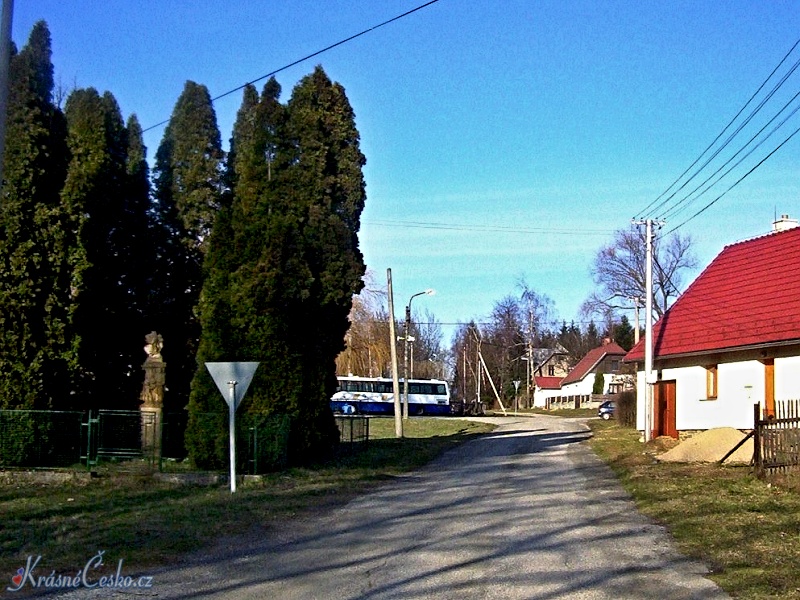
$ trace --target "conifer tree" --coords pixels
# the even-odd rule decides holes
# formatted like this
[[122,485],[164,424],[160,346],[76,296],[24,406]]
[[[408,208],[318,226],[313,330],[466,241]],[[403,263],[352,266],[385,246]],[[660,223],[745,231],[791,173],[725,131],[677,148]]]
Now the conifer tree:
[[[226,166],[225,180],[228,187],[211,235],[205,261],[204,282],[200,305],[202,332],[197,358],[198,366],[192,385],[187,445],[195,462],[204,466],[219,465],[227,456],[227,438],[218,431],[213,431],[200,415],[210,412],[223,412],[225,406],[204,366],[207,361],[257,360],[267,363],[274,354],[283,365],[283,358],[273,351],[277,338],[269,333],[281,316],[269,298],[275,288],[274,271],[264,270],[263,256],[269,257],[274,239],[267,235],[270,218],[279,216],[271,211],[275,188],[270,171],[275,156],[283,108],[279,102],[280,86],[273,78],[266,84],[261,100],[253,85],[246,86],[235,124]],[[248,393],[247,405],[252,410],[252,399],[266,393],[272,368],[261,366]]]
[[[331,82],[320,67],[296,86],[287,107],[278,103],[280,88],[274,80],[269,81],[257,102],[254,88],[247,87],[235,126],[228,166],[232,190],[230,206],[223,209],[211,238],[201,309],[203,332],[198,360],[253,360],[261,362],[242,410],[263,414],[288,414],[292,419],[290,458],[297,463],[312,460],[332,446],[337,434],[328,403],[335,387],[335,358],[343,347],[353,295],[361,289],[365,268],[356,237],[366,194],[361,169],[364,164],[352,109],[341,86]],[[203,369],[198,370],[193,386],[190,407],[195,414],[211,406],[224,407]],[[186,440],[197,463],[222,458],[221,446],[211,447],[200,428],[191,426]]]
[[221,171],[223,156],[216,117],[207,88],[188,80],[176,104],[156,155],[154,170],[154,242],[157,253],[157,267],[153,272],[150,316],[148,329],[155,329],[163,335],[165,342],[164,356],[168,364],[169,393],[165,397],[165,405],[171,408],[184,408],[188,399],[190,382],[196,368],[195,360],[200,329],[196,314],[202,282],[202,266],[213,223],[220,206],[223,180]]
[[72,314],[71,331],[80,363],[76,392],[83,405],[94,408],[136,408],[140,378],[131,376],[137,371],[142,335],[141,314],[137,309],[135,297],[140,294],[142,287],[136,252],[147,234],[143,191],[133,189],[128,157],[129,137],[115,99],[108,91],[102,97],[95,89],[75,90],[68,98],[65,109],[69,131],[68,142],[72,156],[61,198],[70,218],[72,285]]
[[65,216],[59,203],[59,192],[64,180],[68,157],[63,113],[52,103],[53,71],[50,33],[44,21],[35,24],[25,47],[11,58],[3,189],[0,201],[0,408],[59,408],[64,406],[69,390],[69,374],[77,360],[67,336],[70,300],[70,283],[65,232]]
[[294,331],[287,341],[291,355],[302,357],[295,368],[296,395],[291,400],[296,427],[292,429],[294,449],[301,457],[312,458],[336,433],[329,407],[329,400],[335,389],[335,359],[343,347],[353,295],[362,290],[365,265],[358,244],[360,217],[366,197],[362,168],[367,162],[360,149],[354,113],[342,86],[331,81],[320,66],[297,85],[288,104],[289,132],[297,153],[290,169],[291,187],[294,191],[289,212],[296,219],[303,258],[310,277],[298,280],[296,300],[287,306],[287,319]]

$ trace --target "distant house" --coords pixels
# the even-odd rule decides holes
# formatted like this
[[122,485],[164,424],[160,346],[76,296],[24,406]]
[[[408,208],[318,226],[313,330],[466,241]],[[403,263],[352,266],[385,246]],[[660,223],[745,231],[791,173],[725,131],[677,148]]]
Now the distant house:
[[[653,327],[653,364],[656,377],[651,423],[653,436],[664,435],[679,437],[680,432],[702,430],[719,427],[753,428],[753,403],[759,403],[766,414],[774,414],[776,401],[800,398],[800,230],[795,222],[785,216],[774,224],[774,231],[767,235],[725,247]],[[637,428],[645,431],[646,386],[644,380],[644,339],[624,359],[637,365]]]
[[553,348],[533,348],[534,370],[532,375],[533,383],[533,405],[537,407],[547,407],[547,398],[560,394],[560,382],[569,373],[569,351],[557,342]]
[[547,407],[551,398],[560,396],[561,392],[561,382],[564,377],[546,377],[537,375],[534,378],[533,406],[538,407]]
[[609,389],[612,383],[612,376],[620,373],[623,359],[628,352],[610,339],[605,339],[602,345],[591,350],[582,358],[561,382],[561,396],[570,396],[591,395],[594,385],[596,372],[602,373],[604,377],[603,394],[621,391],[616,389]]
[[533,348],[534,365],[535,365],[533,377],[562,378],[569,372],[569,351],[557,342],[553,348]]
[[588,397],[592,395],[596,373],[602,373],[604,378],[603,393],[615,393],[622,390],[621,367],[626,351],[613,341],[606,339],[602,345],[589,351],[564,377],[552,377],[536,376],[535,381],[534,406],[550,406],[554,400],[561,400],[574,397]]

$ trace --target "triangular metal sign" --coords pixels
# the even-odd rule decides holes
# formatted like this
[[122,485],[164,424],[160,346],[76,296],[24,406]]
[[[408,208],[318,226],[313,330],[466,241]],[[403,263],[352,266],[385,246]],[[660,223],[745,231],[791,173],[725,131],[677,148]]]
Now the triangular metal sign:
[[234,391],[235,402],[233,407],[234,411],[237,409],[251,382],[259,362],[206,362],[205,364],[216,385],[226,402],[230,405],[231,399],[230,394],[231,382],[235,382]]

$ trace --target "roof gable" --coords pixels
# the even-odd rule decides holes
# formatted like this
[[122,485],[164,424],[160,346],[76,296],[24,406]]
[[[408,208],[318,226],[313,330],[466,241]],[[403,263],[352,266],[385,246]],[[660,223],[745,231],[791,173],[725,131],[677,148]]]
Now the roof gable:
[[[800,227],[786,231],[778,232],[725,247],[654,326],[653,332],[654,358],[711,352],[765,344],[780,344],[800,339]],[[644,339],[640,341],[626,357],[627,361],[643,360],[644,355]]]
[[596,366],[608,355],[615,355],[621,357],[626,356],[626,351],[613,341],[602,346],[590,350],[578,363],[561,382],[562,387],[565,385],[583,380],[587,374],[591,373]]

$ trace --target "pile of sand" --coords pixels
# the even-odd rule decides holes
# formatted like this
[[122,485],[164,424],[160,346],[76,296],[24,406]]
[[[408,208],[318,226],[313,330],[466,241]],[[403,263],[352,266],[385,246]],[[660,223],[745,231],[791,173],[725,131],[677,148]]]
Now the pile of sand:
[[[697,434],[668,451],[656,457],[658,461],[673,462],[712,462],[719,461],[747,435],[734,428],[717,428],[704,431]],[[726,460],[726,464],[731,463],[749,463],[753,455],[753,441],[751,437]]]

